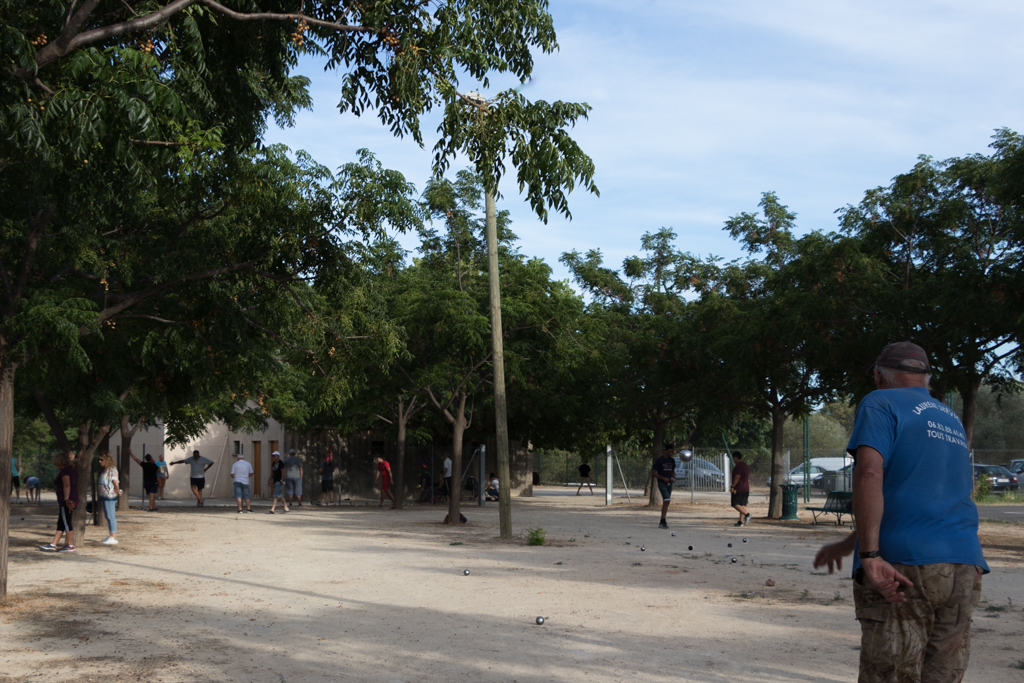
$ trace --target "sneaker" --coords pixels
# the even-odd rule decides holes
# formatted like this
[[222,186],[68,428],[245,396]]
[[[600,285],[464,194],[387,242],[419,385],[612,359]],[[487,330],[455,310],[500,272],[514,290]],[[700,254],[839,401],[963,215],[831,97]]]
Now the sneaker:
[[238,510],[237,511],[238,514],[243,514],[243,510],[240,509]]
[[52,543],[48,543],[50,544],[42,545],[38,546],[38,549],[42,551],[53,552],[57,551],[59,549]]
[[747,513],[745,516],[743,524],[748,526],[751,517],[751,513]]
[[74,545],[66,545],[62,547],[56,551],[60,553],[70,552],[74,552],[76,548],[75,547]]
[[743,522],[742,521],[738,521],[732,526],[736,527],[740,527],[743,526]]
[[250,509],[246,509],[245,512],[251,514],[252,512],[252,510]]
[[112,537],[109,537],[103,541],[102,540],[102,544],[107,545],[115,545],[119,544],[117,539]]
[[669,528],[665,519],[661,519],[659,523],[659,528],[665,529]]
[[273,515],[274,513],[275,515],[275,511],[273,510],[269,510],[268,513],[269,514]]

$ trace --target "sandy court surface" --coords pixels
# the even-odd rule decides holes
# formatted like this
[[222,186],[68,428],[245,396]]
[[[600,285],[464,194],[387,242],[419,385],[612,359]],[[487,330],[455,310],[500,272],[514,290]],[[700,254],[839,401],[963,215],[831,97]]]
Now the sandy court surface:
[[[263,506],[244,516],[229,508],[181,508],[121,515],[118,547],[101,546],[102,530],[94,528],[76,553],[57,556],[34,549],[52,534],[53,508],[12,510],[10,588],[17,598],[0,612],[0,680],[5,681],[435,681],[855,681],[859,639],[847,571],[833,577],[810,568],[816,548],[843,535],[836,527],[754,520],[747,528],[734,529],[732,511],[716,499],[672,506],[670,532],[656,529],[657,513],[639,506],[605,506],[599,496],[544,496],[514,500],[514,530],[543,527],[549,543],[541,548],[497,539],[497,506],[463,508],[471,523],[457,530],[440,525],[444,510],[419,507],[397,512],[370,507],[304,508],[270,517]],[[984,524],[982,534],[993,573],[985,579],[985,601],[975,615],[969,682],[1020,681],[1024,674],[1008,667],[1024,656],[1023,524]],[[533,624],[537,615],[551,618],[543,627]],[[755,516],[766,514],[765,505],[753,506]]]

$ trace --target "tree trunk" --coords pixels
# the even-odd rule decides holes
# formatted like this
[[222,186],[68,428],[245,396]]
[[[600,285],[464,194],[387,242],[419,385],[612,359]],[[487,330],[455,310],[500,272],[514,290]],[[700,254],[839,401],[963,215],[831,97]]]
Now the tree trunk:
[[981,384],[981,378],[976,376],[971,377],[966,391],[962,392],[963,410],[962,420],[965,432],[968,449],[970,449],[972,443],[977,411],[977,398]]
[[773,519],[782,518],[782,493],[781,486],[784,476],[783,468],[784,444],[784,426],[787,416],[780,407],[773,407],[771,412],[772,416],[772,459],[770,496],[768,518]]
[[453,432],[452,453],[452,481],[449,504],[448,525],[459,526],[462,464],[463,437],[466,428],[465,411],[467,396],[463,391],[459,396],[458,408],[452,423]]
[[103,426],[97,432],[93,434],[91,422],[84,422],[79,424],[79,450],[73,462],[77,472],[78,480],[78,491],[79,503],[72,515],[72,523],[75,535],[75,544],[80,545],[86,538],[87,497],[92,481],[93,465],[92,461],[97,449],[111,429],[110,425]]
[[666,422],[660,419],[655,422],[652,452],[653,452],[652,465],[648,474],[649,498],[649,506],[661,508],[663,500],[657,482],[653,475],[653,463],[663,455],[663,443],[667,428]]
[[[11,471],[11,465],[13,445],[13,423],[14,381],[15,367],[0,360],[0,474],[5,475]],[[9,533],[11,480],[10,476],[0,476],[0,549],[0,606],[7,603],[8,554],[8,539]]]
[[129,430],[129,425],[128,416],[124,415],[121,419],[120,428],[121,446],[118,466],[119,470],[119,480],[122,491],[120,498],[120,510],[119,514],[124,514],[129,510],[130,498],[130,485],[131,443],[135,430]]
[[397,400],[397,448],[396,461],[394,469],[395,475],[395,500],[394,505],[396,509],[402,509],[405,496],[404,481],[404,468],[406,456],[406,441],[408,414],[400,395]]

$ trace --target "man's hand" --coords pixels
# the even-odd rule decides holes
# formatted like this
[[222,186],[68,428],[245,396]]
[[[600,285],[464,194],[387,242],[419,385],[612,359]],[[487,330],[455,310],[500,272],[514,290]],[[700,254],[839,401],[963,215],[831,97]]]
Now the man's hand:
[[730,494],[736,494],[737,492],[735,488],[730,488]]
[[829,574],[833,573],[835,569],[842,570],[842,558],[849,555],[854,551],[856,544],[856,533],[852,533],[843,540],[839,542],[823,546],[817,553],[813,562],[814,569],[827,565]]
[[899,590],[901,586],[913,587],[913,583],[881,557],[862,560],[864,571],[868,580],[882,595],[888,602],[899,604],[907,601],[904,593]]
[[77,504],[72,500],[67,500],[65,504],[65,505],[68,509],[74,511],[77,506]]

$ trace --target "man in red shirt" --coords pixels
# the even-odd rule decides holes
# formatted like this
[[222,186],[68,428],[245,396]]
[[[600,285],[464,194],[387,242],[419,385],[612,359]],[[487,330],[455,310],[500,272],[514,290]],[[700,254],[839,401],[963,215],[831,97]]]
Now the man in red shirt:
[[739,512],[739,520],[734,526],[743,526],[749,523],[750,515],[747,510],[749,495],[749,471],[748,466],[743,460],[742,452],[736,451],[733,455],[734,462],[732,482],[730,491],[731,495],[731,506]]
[[380,479],[380,486],[381,494],[379,507],[383,507],[385,493],[391,500],[394,509],[395,499],[390,490],[392,482],[392,475],[389,463],[382,458],[378,457],[374,459],[377,466],[377,472],[375,473],[374,486],[377,486],[378,476]]

